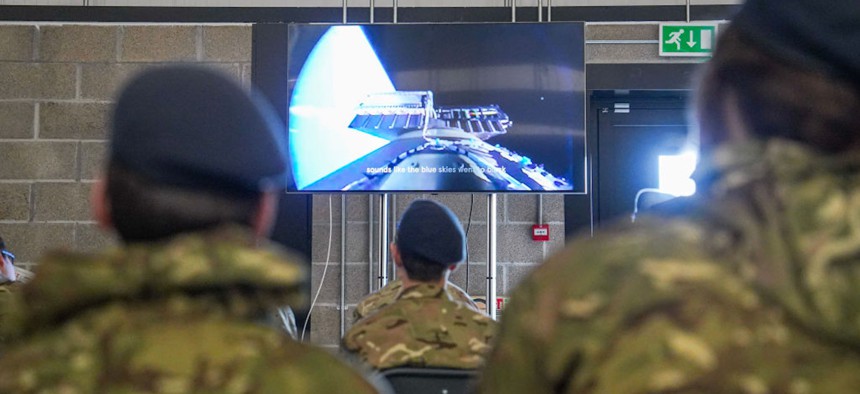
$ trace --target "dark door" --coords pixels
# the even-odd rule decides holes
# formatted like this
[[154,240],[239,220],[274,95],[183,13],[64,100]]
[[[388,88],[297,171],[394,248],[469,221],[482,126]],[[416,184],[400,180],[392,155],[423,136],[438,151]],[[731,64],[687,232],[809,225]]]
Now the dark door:
[[[593,204],[594,224],[598,226],[612,220],[629,220],[634,210],[637,193],[641,190],[658,188],[658,159],[660,155],[674,155],[681,152],[687,137],[686,101],[683,95],[669,95],[665,97],[648,97],[624,96],[604,98],[594,96],[591,108],[595,113],[597,130],[596,153],[593,160]],[[660,193],[642,193],[637,203],[641,210],[646,202],[670,198]]]

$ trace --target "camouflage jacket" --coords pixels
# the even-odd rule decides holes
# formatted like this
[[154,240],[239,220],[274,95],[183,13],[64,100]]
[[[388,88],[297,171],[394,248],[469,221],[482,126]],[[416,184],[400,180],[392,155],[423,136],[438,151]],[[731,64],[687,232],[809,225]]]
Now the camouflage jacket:
[[9,331],[6,321],[8,320],[7,313],[12,297],[12,293],[16,291],[21,285],[17,282],[7,282],[0,285],[0,355],[2,355],[6,346],[6,332]]
[[306,277],[305,271],[280,249],[255,239],[250,233],[238,227],[226,227],[208,232],[181,235],[162,243],[134,244],[96,256],[57,252],[47,255],[39,266],[35,278],[16,292],[10,317],[17,344],[0,358],[0,393],[72,392],[76,393],[147,392],[174,393],[276,393],[376,392],[366,380],[327,352],[288,339],[282,332],[256,323],[256,319],[271,308],[304,301],[299,289]]
[[721,147],[696,170],[700,196],[678,203],[682,216],[667,212],[644,215],[634,224],[620,224],[601,232],[593,238],[579,237],[568,242],[567,248],[534,271],[515,291],[505,312],[500,334],[481,383],[481,393],[797,393],[856,393],[860,388],[860,154],[837,157],[822,156],[787,141]]
[[10,330],[7,321],[8,317],[6,315],[13,298],[12,294],[18,291],[22,287],[24,283],[32,278],[33,274],[31,271],[16,267],[17,280],[14,282],[6,282],[0,285],[0,355],[2,355],[6,347],[7,334]]
[[494,334],[495,322],[487,316],[465,304],[453,300],[442,287],[428,284],[420,284],[402,290],[395,302],[358,322],[344,336],[342,345],[345,350],[354,354],[376,369],[384,369],[401,366],[434,367],[473,369],[482,365],[491,339]]
[[[395,280],[390,282],[385,286],[374,293],[369,295],[360,301],[353,311],[353,323],[371,314],[384,307],[393,303],[396,299],[402,288],[402,281]],[[463,290],[452,283],[448,282],[445,288],[452,299],[466,304],[477,310],[479,309],[470,296]]]

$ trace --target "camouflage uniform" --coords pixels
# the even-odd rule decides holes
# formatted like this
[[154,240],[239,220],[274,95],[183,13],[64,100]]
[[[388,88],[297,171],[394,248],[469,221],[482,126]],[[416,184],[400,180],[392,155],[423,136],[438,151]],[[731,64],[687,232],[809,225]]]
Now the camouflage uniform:
[[161,244],[132,244],[95,257],[62,252],[49,254],[40,265],[37,276],[22,288],[10,316],[23,343],[9,350],[0,361],[0,393],[68,392],[259,393],[279,392],[302,393],[350,392],[369,393],[377,391],[364,379],[327,352],[292,341],[278,331],[255,323],[256,318],[275,305],[293,304],[302,298],[299,288],[306,276],[302,269],[272,245],[258,246],[259,241],[242,228],[227,227],[207,232],[181,235]]
[[0,354],[2,354],[6,346],[6,333],[8,329],[6,321],[9,318],[6,316],[12,296],[12,293],[15,292],[20,285],[16,282],[8,282],[0,285]]
[[860,391],[860,156],[856,152],[840,157],[820,156],[795,143],[776,140],[718,149],[699,170],[699,197],[683,202],[683,218],[667,212],[642,217],[636,224],[618,225],[591,239],[575,238],[562,253],[548,260],[517,288],[505,312],[500,334],[482,381],[481,393],[555,392],[560,393],[853,393]]
[[[369,295],[360,301],[353,312],[353,323],[367,316],[384,307],[393,303],[396,299],[402,288],[402,281],[395,280],[390,282],[385,286],[374,293]],[[445,288],[451,298],[457,301],[462,302],[478,310],[478,307],[466,292],[452,283],[448,282]]]
[[343,339],[343,349],[356,354],[368,364],[377,369],[384,369],[401,366],[434,367],[473,369],[482,365],[495,329],[495,322],[484,314],[452,298],[442,287],[430,284],[420,284],[403,290],[394,303],[363,319],[351,328]]
[[30,279],[33,275],[32,272],[16,267],[17,280],[13,282],[8,281],[0,285],[0,354],[1,356],[6,347],[7,332],[9,331],[6,321],[8,318],[6,315],[10,304],[13,297],[12,294],[19,291],[24,282]]

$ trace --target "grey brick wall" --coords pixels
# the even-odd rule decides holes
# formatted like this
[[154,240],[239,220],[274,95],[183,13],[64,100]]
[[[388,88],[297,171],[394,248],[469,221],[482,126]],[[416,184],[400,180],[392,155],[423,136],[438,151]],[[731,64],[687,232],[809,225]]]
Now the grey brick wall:
[[[250,85],[251,29],[248,25],[198,25],[22,24],[0,26],[0,232],[25,266],[34,263],[42,252],[58,246],[82,250],[98,250],[116,243],[116,239],[100,231],[90,219],[88,193],[103,164],[109,107],[115,95],[127,78],[145,68],[176,62],[192,62],[217,68]],[[551,242],[533,242],[529,237],[530,226],[537,221],[537,195],[511,195],[498,197],[498,292],[506,295],[542,260],[563,246],[563,198],[559,195],[545,195],[543,201],[544,222],[550,224]],[[332,349],[337,347],[339,330],[340,238],[340,196],[333,196],[333,227],[329,227],[328,195],[314,196],[312,276],[315,291],[319,285],[326,260],[329,233],[332,229],[330,263],[312,321],[312,341]],[[484,294],[486,265],[486,195],[457,194],[429,195],[405,194],[392,198],[393,214],[397,219],[410,201],[419,198],[433,198],[450,206],[469,230],[469,273],[464,265],[452,275],[452,281],[476,295]],[[598,24],[586,26],[588,63],[648,63],[700,60],[662,59],[657,56],[656,24]],[[377,261],[369,256],[370,221],[378,219],[378,213],[369,216],[368,195],[347,196],[346,293],[350,308],[368,292],[369,261]]]
[[251,31],[250,25],[134,25],[126,26],[111,24],[15,24],[0,26],[0,232],[23,265],[30,266],[36,262],[40,254],[51,248],[64,247],[82,250],[97,250],[117,243],[114,238],[98,229],[92,220],[88,200],[90,190],[103,164],[110,107],[116,93],[128,77],[146,68],[176,62],[193,62],[221,69],[249,86]]

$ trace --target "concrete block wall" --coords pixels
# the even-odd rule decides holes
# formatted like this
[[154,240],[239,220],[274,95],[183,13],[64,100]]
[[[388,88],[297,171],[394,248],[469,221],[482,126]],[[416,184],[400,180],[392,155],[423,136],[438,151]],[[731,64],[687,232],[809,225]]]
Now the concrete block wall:
[[129,76],[148,67],[181,62],[202,64],[220,69],[250,86],[251,31],[249,25],[160,25],[0,24],[0,232],[23,266],[30,267],[47,248],[62,247],[83,250],[97,250],[116,243],[113,237],[100,231],[91,219],[88,198],[92,185],[103,165],[111,104],[118,90]]
[[[145,68],[174,63],[189,62],[219,68],[250,86],[251,30],[249,25],[0,24],[0,232],[24,266],[31,266],[46,249],[61,247],[92,251],[116,244],[115,238],[100,231],[90,217],[88,195],[104,160],[109,109],[116,93],[129,76]],[[563,196],[543,195],[544,222],[550,224],[551,242],[535,242],[529,239],[529,227],[537,221],[537,195],[510,195],[498,197],[498,292],[507,295],[525,275],[545,258],[563,246]],[[320,283],[327,255],[330,263],[312,320],[311,339],[318,344],[335,349],[339,340],[340,230],[340,196],[318,195],[314,197],[312,276],[315,291]],[[657,52],[657,23],[631,24],[588,24],[586,30],[588,63],[649,63],[701,61],[696,59],[660,58]],[[435,198],[450,206],[469,230],[469,278],[467,287],[465,265],[452,275],[453,282],[475,294],[484,294],[486,266],[486,194],[449,194],[431,195],[405,194],[392,198],[395,219],[414,198]],[[347,196],[346,301],[351,307],[368,292],[370,260],[375,268],[376,245],[371,256],[369,235],[376,236],[368,227],[378,218],[378,211],[369,216],[369,195]],[[328,197],[332,197],[333,210],[329,211]],[[328,249],[330,229],[332,244],[330,255]],[[334,224],[329,227],[329,212]]]

